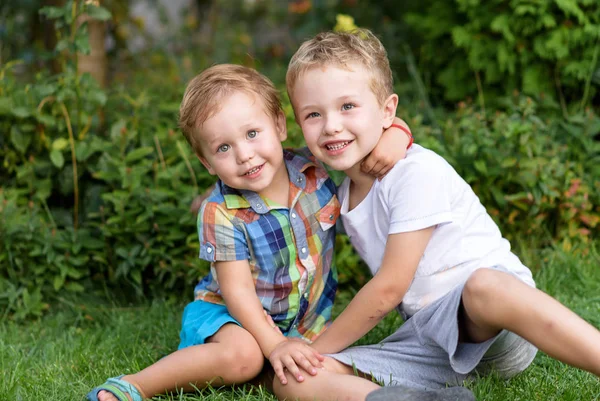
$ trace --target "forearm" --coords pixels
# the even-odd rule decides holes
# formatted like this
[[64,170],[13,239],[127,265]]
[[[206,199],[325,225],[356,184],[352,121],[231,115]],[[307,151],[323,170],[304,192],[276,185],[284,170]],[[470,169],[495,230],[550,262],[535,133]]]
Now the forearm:
[[[359,291],[347,307],[323,334],[313,343],[313,347],[320,353],[333,353],[338,352],[348,347],[367,333],[372,329],[391,311],[400,303],[405,291],[398,291],[390,290],[388,283],[378,277],[374,277]],[[383,294],[390,294],[389,296],[381,295]]]
[[286,340],[284,336],[272,327],[267,321],[264,315],[264,311],[260,302],[255,293],[249,294],[240,293],[226,300],[227,307],[229,312],[237,321],[241,323],[242,327],[252,334],[258,343],[262,351],[264,356],[268,358],[273,349],[280,343]]

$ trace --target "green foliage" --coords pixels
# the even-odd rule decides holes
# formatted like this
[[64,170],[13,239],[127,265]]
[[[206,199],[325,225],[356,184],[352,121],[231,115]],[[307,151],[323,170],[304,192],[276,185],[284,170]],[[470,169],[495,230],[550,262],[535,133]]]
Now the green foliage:
[[461,103],[455,117],[446,119],[440,128],[428,127],[419,128],[416,120],[412,130],[427,138],[417,140],[422,144],[435,150],[446,158],[472,187],[490,213],[499,223],[504,235],[513,240],[517,240],[524,236],[537,239],[537,247],[556,240],[569,250],[573,243],[583,242],[588,243],[600,233],[600,184],[597,179],[600,175],[600,143],[596,139],[600,133],[600,118],[590,111],[576,115],[568,120],[541,117],[539,106],[530,98],[517,95],[507,101],[506,109],[488,116],[476,110],[474,106]]
[[[164,296],[174,299],[191,293],[191,288],[207,270],[208,264],[199,260],[195,220],[188,209],[193,197],[215,182],[197,161],[175,125],[183,84],[201,68],[216,61],[257,65],[254,55],[266,63],[258,68],[277,82],[283,82],[285,57],[295,50],[296,41],[334,24],[336,6],[357,18],[358,25],[374,24],[398,5],[385,2],[372,7],[337,0],[329,3],[302,1],[289,6],[270,0],[230,11],[232,0],[215,0],[210,29],[217,42],[213,43],[199,41],[195,16],[187,18],[179,36],[166,38],[182,47],[149,51],[136,59],[135,74],[115,67],[115,83],[110,90],[102,90],[89,75],[77,75],[77,53],[89,51],[86,26],[75,23],[82,13],[104,21],[111,13],[80,1],[66,1],[62,7],[43,7],[41,13],[57,27],[57,46],[51,57],[62,65],[61,73],[52,75],[45,70],[23,80],[23,61],[9,61],[0,68],[0,143],[0,306],[3,315],[19,319],[40,315],[60,296],[85,292],[118,291],[125,296]],[[600,213],[599,154],[598,144],[599,118],[591,111],[562,110],[570,118],[557,117],[562,108],[549,96],[540,96],[539,105],[521,96],[494,101],[498,114],[478,113],[473,105],[462,104],[456,116],[443,113],[438,122],[427,102],[427,93],[420,83],[419,98],[428,108],[428,126],[420,116],[409,122],[418,141],[445,156],[474,189],[513,244],[536,248],[554,241],[565,248],[584,252],[579,243],[590,243],[598,236]],[[543,76],[552,62],[564,69],[559,76],[567,100],[575,82],[588,93],[576,105],[584,104],[593,94],[591,75],[574,74],[585,81],[569,81],[578,61],[591,65],[597,48],[589,44],[597,21],[597,5],[579,3],[583,15],[566,0],[508,19],[514,4],[488,15],[491,5],[471,2],[474,9],[483,12],[478,24],[469,8],[457,0],[458,9],[451,3],[438,5],[431,15],[448,11],[447,17],[429,20],[413,14],[430,36],[439,57],[428,64],[453,78],[452,84],[470,96],[478,91],[471,71],[478,71],[486,97],[480,98],[480,110],[490,90],[521,86],[516,78],[530,83]],[[473,38],[492,38],[506,44],[523,39],[526,46],[549,35],[551,26],[533,24],[528,31],[516,21],[545,11],[554,15],[567,14],[573,28],[583,27],[577,41],[568,43],[568,61],[557,45],[544,44],[548,57],[522,54],[506,45],[498,63],[491,67],[492,54],[472,46]],[[357,289],[370,275],[345,237],[337,238],[337,262],[341,287]],[[289,133],[285,146],[305,146],[284,86],[280,85]],[[259,29],[286,15],[296,36],[287,38],[284,46]],[[392,58],[412,65],[411,76],[418,77],[419,71],[389,42],[402,31],[387,18],[380,27]],[[474,53],[462,58],[447,41],[451,30],[459,47]],[[351,18],[339,19],[338,29],[353,25]],[[244,20],[225,36],[219,35],[238,20]],[[490,81],[494,67],[500,72],[500,81]],[[538,69],[524,69],[525,63]],[[341,174],[332,174],[339,183]]]
[[214,181],[198,165],[181,135],[173,130],[178,103],[169,103],[169,97],[159,92],[160,99],[141,93],[136,99],[119,90],[106,94],[89,75],[78,76],[74,54],[85,50],[85,29],[71,24],[81,12],[103,20],[108,17],[107,11],[77,2],[67,2],[63,8],[48,7],[41,10],[48,18],[54,18],[59,31],[73,29],[57,47],[64,62],[64,72],[51,76],[39,73],[29,84],[20,83],[12,72],[17,62],[7,63],[0,72],[0,128],[10,135],[0,136],[0,192],[0,243],[0,305],[5,314],[17,319],[40,314],[56,294],[100,289],[105,286],[122,289],[124,293],[142,295],[151,292],[175,298],[182,288],[188,289],[208,267],[196,258],[198,248],[194,218],[188,210],[193,195]]
[[578,107],[587,103],[597,91],[597,86],[590,89],[593,77],[596,85],[600,82],[597,78],[600,73],[598,54],[600,46],[600,2],[589,0],[527,1],[523,0],[509,2],[497,1],[457,0],[450,2],[434,0],[429,0],[420,8],[407,15],[405,21],[422,37],[420,66],[426,75],[433,77],[442,87],[445,99],[455,101],[485,93],[486,98],[509,93],[514,89],[536,96],[542,93]]

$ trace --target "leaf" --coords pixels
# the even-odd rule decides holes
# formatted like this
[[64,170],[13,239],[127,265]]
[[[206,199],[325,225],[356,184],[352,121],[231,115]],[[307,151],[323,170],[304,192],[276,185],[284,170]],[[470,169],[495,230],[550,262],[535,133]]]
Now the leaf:
[[57,44],[55,48],[56,51],[60,52],[68,48],[69,46],[69,39],[67,38],[62,38]]
[[77,35],[74,42],[76,51],[81,53],[85,55],[89,55],[91,53],[91,49],[88,37],[89,36],[84,34],[81,34]]
[[60,169],[64,166],[64,157],[61,151],[56,150],[52,150],[50,153],[50,158],[54,166],[55,166]]
[[135,283],[140,284],[142,283],[142,279],[141,274],[139,270],[135,270],[131,272],[131,276]]
[[24,107],[13,107],[11,111],[13,115],[19,118],[25,118],[31,115],[31,114],[30,110]]
[[38,180],[36,181],[35,192],[35,198],[44,201],[49,198],[50,195],[52,191],[52,183],[50,179],[41,179],[43,180]]
[[126,155],[125,160],[127,163],[131,163],[141,159],[145,157],[154,152],[154,148],[150,147],[143,147],[134,150],[130,152]]
[[8,97],[0,97],[0,115],[5,115],[9,113],[12,109],[12,99]]
[[10,138],[13,145],[21,154],[25,154],[26,151],[31,141],[31,135],[23,133],[19,128],[18,125],[13,125],[11,128]]
[[126,121],[121,119],[122,120],[120,120],[113,124],[110,130],[110,136],[112,140],[118,140],[120,137],[122,133],[126,132]]
[[79,142],[76,148],[76,159],[81,162],[85,161],[92,155],[93,151],[90,146],[89,143],[85,142]]
[[106,8],[99,6],[91,5],[91,4],[86,7],[85,13],[91,18],[97,20],[104,21],[108,20],[112,18],[112,14]]
[[514,158],[509,158],[502,160],[501,165],[501,167],[506,168],[515,166],[517,163],[517,159],[513,157]]
[[39,11],[39,14],[44,15],[49,19],[56,19],[61,17],[65,15],[65,13],[66,9],[64,8],[48,6],[44,6],[46,7],[42,7]]
[[86,96],[88,100],[89,100],[95,103],[100,106],[104,106],[105,105],[107,101],[107,97],[106,93],[102,90],[98,89],[94,90],[90,90]]
[[69,142],[67,139],[63,138],[57,138],[52,144],[52,149],[55,150],[61,151],[65,149],[69,144]]
[[70,292],[75,292],[80,293],[84,291],[84,287],[80,284],[75,282],[69,282],[65,285],[65,289],[66,289]]
[[481,160],[478,160],[474,162],[474,166],[476,170],[484,174],[485,175],[487,175],[487,167],[485,161]]
[[36,118],[39,122],[47,127],[54,127],[56,124],[56,120],[53,116],[45,114],[41,114],[37,113]]
[[62,275],[59,275],[54,277],[53,284],[54,290],[56,291],[60,290],[63,286],[64,285],[65,279]]

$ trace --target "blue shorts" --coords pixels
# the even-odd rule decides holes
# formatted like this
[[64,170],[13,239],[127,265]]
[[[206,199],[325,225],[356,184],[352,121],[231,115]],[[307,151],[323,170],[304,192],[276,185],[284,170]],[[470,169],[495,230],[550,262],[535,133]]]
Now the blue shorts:
[[204,344],[207,338],[213,335],[223,326],[228,323],[233,323],[241,326],[241,324],[229,314],[226,306],[198,300],[190,303],[184,309],[182,320],[182,328],[180,334],[180,343],[177,349],[180,349],[195,345]]

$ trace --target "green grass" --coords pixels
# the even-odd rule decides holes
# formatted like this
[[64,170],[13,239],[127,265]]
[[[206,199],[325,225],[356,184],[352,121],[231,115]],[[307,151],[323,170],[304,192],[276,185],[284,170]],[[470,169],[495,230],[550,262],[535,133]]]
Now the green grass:
[[[160,302],[127,308],[105,305],[96,305],[89,299],[82,305],[63,300],[46,316],[36,321],[22,324],[7,321],[0,323],[0,401],[67,400],[81,400],[87,391],[110,376],[137,371],[175,349],[178,343],[178,332],[183,305],[170,305]],[[577,401],[600,400],[600,381],[592,375],[567,366],[539,353],[533,365],[524,373],[509,381],[489,376],[470,385],[479,401],[554,401]],[[538,286],[558,299],[594,325],[600,328],[600,256],[594,249],[587,257],[575,256],[553,250],[543,254],[543,266],[536,275]],[[242,386],[235,389],[207,389],[199,393],[185,395],[177,394],[155,398],[160,400],[275,400],[263,388]],[[359,343],[376,342],[395,329],[401,320],[392,314]],[[337,310],[348,302],[350,295],[342,292]]]

